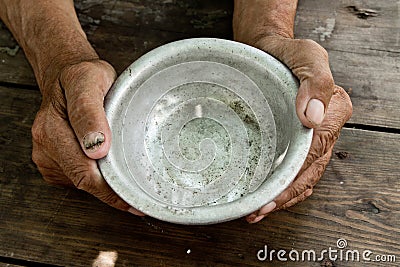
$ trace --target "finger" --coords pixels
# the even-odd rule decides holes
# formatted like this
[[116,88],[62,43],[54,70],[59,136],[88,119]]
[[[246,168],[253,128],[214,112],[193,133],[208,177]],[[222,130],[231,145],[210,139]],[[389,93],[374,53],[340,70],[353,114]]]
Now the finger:
[[49,153],[49,155],[54,161],[59,163],[60,167],[63,172],[72,182],[78,189],[81,189],[93,195],[102,201],[115,208],[133,213],[137,215],[143,215],[143,214],[134,209],[117,195],[115,193],[105,181],[97,167],[97,164],[95,160],[89,158],[84,154],[76,140],[74,132],[69,126],[68,122],[60,118],[54,118],[51,124],[47,124],[46,132],[50,139],[46,144],[46,149]]
[[272,201],[264,206],[259,210],[247,216],[246,219],[248,223],[256,223],[260,221],[269,213],[273,211],[276,207],[276,202]]
[[286,209],[297,204],[298,203],[302,202],[310,196],[312,195],[313,191],[313,189],[307,189],[307,190],[303,192],[303,193],[287,202],[278,209]]
[[94,62],[84,62],[71,66],[64,70],[60,78],[61,85],[65,92],[69,120],[80,143],[82,149],[87,156],[93,159],[103,158],[108,153],[111,143],[111,133],[104,110],[104,98],[112,84],[115,78],[115,71],[109,64],[103,61],[96,61]]
[[330,70],[328,56],[326,50],[312,40],[293,40],[292,49],[293,52],[297,53],[296,57],[287,60],[289,63],[293,72],[298,78],[300,81],[300,85],[296,100],[296,108],[297,114],[301,122],[306,126],[310,128],[315,128],[322,123],[330,101],[333,92],[334,84],[333,78]]
[[333,92],[334,83],[329,64],[328,55],[325,49],[315,42],[311,40],[297,39],[293,39],[273,36],[263,39],[263,43],[259,45],[262,49],[276,57],[288,66],[300,81],[300,85],[296,100],[296,112],[301,122],[306,126],[310,128],[314,128],[320,125],[323,120]]
[[248,223],[253,224],[260,222],[260,221],[266,217],[265,215],[262,215],[258,216],[254,216],[254,219],[252,216],[248,216],[246,219]]
[[276,210],[283,208],[285,204],[292,200],[292,206],[303,198],[299,196],[305,193],[307,189],[312,189],[319,180],[324,172],[332,153],[333,144],[324,155],[316,160],[303,172],[298,176],[290,186],[275,199],[276,205]]

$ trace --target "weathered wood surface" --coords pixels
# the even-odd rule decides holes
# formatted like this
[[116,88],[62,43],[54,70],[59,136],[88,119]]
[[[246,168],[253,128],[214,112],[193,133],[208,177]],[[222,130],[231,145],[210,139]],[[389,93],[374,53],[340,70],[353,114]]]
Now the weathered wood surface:
[[[350,122],[352,123],[400,129],[400,74],[400,21],[398,0],[375,1],[371,0],[342,0],[338,1],[300,0],[296,22],[296,35],[300,38],[310,38],[318,42],[329,51],[332,69],[336,83],[351,91],[351,95],[354,105],[354,115]],[[80,20],[90,40],[102,58],[113,64],[119,73],[142,54],[162,44],[179,39],[194,37],[208,37],[231,38],[231,18],[233,6],[231,0],[212,1],[208,0],[174,0],[160,1],[140,0],[132,1],[122,0],[118,1],[78,0],[76,6]],[[0,72],[0,82],[35,85],[34,76],[20,49],[14,56],[16,44],[7,30],[1,25],[0,32]]]
[[[31,69],[23,54],[4,26],[0,24],[0,266],[32,266],[36,263],[52,266],[89,266],[102,250],[118,252],[117,266],[397,266],[400,259],[400,144],[400,107],[400,29],[400,4],[398,0],[375,1],[369,0],[300,0],[295,29],[297,37],[316,40],[329,51],[332,70],[338,84],[349,90],[355,108],[351,122],[363,128],[384,130],[389,126],[391,133],[344,128],[327,170],[310,199],[288,210],[272,214],[264,222],[249,226],[243,219],[212,226],[182,226],[165,223],[149,218],[143,219],[112,209],[88,194],[77,190],[52,187],[43,181],[31,160],[31,140],[30,129],[41,100]],[[80,20],[90,40],[102,58],[109,60],[119,73],[142,54],[162,44],[178,39],[194,37],[210,37],[231,38],[232,0],[189,0],[76,0],[76,7]],[[319,252],[330,247],[335,249],[338,238],[346,238],[350,250],[371,250],[374,254],[397,255],[396,263],[330,261],[293,263],[257,261],[256,253],[266,245],[271,249],[299,250],[313,249]]]
[[22,265],[18,265],[6,263],[0,263],[0,267],[22,267]]
[[[349,249],[362,251],[368,249],[377,254],[396,254],[400,261],[400,200],[399,196],[400,182],[399,178],[400,168],[400,135],[352,129],[344,129],[325,174],[309,200],[289,210],[272,214],[262,223],[250,225],[242,219],[213,226],[183,226],[166,223],[149,218],[140,218],[112,209],[86,193],[72,189],[58,188],[47,185],[41,178],[30,158],[31,149],[30,128],[40,103],[40,93],[34,90],[0,87],[0,187],[0,257],[18,259],[57,265],[80,266],[89,266],[101,251],[116,251],[118,255],[117,266],[294,266],[276,260],[272,263],[257,261],[256,253],[266,245],[271,249],[299,250],[313,249],[318,252],[329,247],[336,248],[336,239],[343,238],[347,240]],[[334,266],[364,266],[359,262],[337,261]],[[368,266],[396,266],[396,263],[368,263]],[[301,266],[321,266],[321,262],[305,262]],[[327,260],[323,266],[333,266]]]

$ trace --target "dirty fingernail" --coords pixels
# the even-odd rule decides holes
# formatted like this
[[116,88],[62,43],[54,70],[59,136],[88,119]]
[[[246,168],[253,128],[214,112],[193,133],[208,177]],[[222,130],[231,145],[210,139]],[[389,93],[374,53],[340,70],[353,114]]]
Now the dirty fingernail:
[[258,223],[260,221],[265,217],[265,215],[262,215],[258,216],[253,220],[250,222],[248,223],[253,224]]
[[305,196],[308,197],[312,195],[313,191],[312,189],[307,189],[304,193]]
[[84,146],[86,150],[93,151],[97,150],[102,144],[104,142],[105,138],[104,134],[100,132],[93,132],[84,136],[82,141]]
[[258,214],[261,215],[265,215],[271,212],[275,209],[277,204],[275,203],[277,202],[272,201],[261,208]]
[[129,212],[137,216],[141,216],[142,217],[146,215],[141,212],[132,207],[131,206],[128,210],[128,212]]
[[320,100],[316,99],[311,99],[308,103],[308,104],[305,115],[310,122],[317,126],[321,124],[324,118],[325,109],[324,105]]

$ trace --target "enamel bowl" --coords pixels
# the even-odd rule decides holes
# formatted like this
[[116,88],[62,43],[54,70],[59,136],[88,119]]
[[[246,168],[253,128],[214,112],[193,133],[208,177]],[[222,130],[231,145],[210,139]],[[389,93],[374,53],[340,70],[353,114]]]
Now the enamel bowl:
[[295,113],[295,99],[298,87],[298,82],[287,67],[271,56],[261,50],[236,42],[220,39],[198,38],[174,42],[160,47],[144,55],[125,70],[116,81],[106,97],[105,108],[113,136],[110,153],[98,162],[102,174],[114,191],[130,205],[150,216],[165,221],[182,224],[211,224],[235,219],[251,213],[271,201],[291,183],[302,166],[311,144],[312,130],[304,128]]

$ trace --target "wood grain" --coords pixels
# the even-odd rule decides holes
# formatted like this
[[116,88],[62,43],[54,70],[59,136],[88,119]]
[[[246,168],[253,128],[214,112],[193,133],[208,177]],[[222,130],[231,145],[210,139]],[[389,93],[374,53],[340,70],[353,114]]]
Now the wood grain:
[[[400,129],[400,109],[398,104],[400,100],[399,86],[400,82],[400,35],[399,31],[400,25],[398,0],[377,1],[369,0],[364,1],[356,0],[325,1],[307,0],[299,2],[295,33],[298,38],[309,38],[318,42],[329,51],[332,70],[336,83],[350,92],[354,106],[354,115],[350,122],[352,123]],[[140,56],[151,49],[168,42],[184,38],[199,37],[215,37],[231,39],[232,35],[231,30],[232,0],[213,1],[187,0],[153,1],[148,0],[126,1],[111,1],[77,0],[76,7],[79,17],[88,38],[98,52],[100,56],[111,63],[119,73]],[[14,57],[4,52],[0,53],[0,82],[35,85],[33,74],[20,49]],[[0,47],[14,49],[16,44],[7,30],[0,23]],[[377,15],[364,17],[360,16],[361,10],[373,10]]]
[[[74,189],[57,188],[46,184],[41,178],[30,158],[31,148],[30,127],[40,103],[40,93],[34,90],[0,87],[0,151],[0,256],[64,266],[88,266],[103,251],[116,251],[118,255],[117,266],[292,266],[287,263],[276,261],[257,261],[256,253],[266,245],[271,249],[298,250],[314,249],[318,252],[329,247],[336,248],[336,241],[341,237],[348,241],[348,249],[361,251],[368,249],[377,254],[395,254],[400,259],[400,200],[399,187],[400,135],[351,129],[344,129],[338,143],[335,148],[333,157],[324,176],[309,199],[296,207],[270,215],[264,222],[252,226],[241,220],[210,226],[187,226],[175,225],[148,218],[140,218],[112,209],[88,194]],[[360,262],[322,262],[300,263],[305,266],[360,266]],[[368,263],[368,266],[396,266],[396,263]]]

